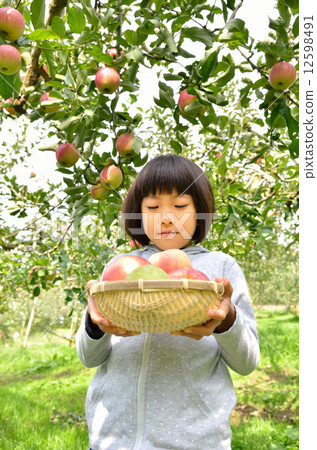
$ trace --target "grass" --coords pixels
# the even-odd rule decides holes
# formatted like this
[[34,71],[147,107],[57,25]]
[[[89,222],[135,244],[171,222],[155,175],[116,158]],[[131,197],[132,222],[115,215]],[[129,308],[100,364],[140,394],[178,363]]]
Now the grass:
[[[87,389],[95,370],[85,368],[78,359],[75,349],[63,341],[44,335],[17,360],[23,349],[13,345],[0,348],[0,373],[6,370],[0,379],[0,448],[4,450],[86,450],[88,446],[87,430],[84,415],[84,406]],[[232,450],[275,449],[298,450],[298,318],[291,313],[272,313],[259,310],[257,314],[261,349],[261,362],[259,368],[247,377],[242,377],[231,371],[236,390],[238,401],[231,418],[231,425],[233,433]],[[15,363],[7,370],[11,363]]]

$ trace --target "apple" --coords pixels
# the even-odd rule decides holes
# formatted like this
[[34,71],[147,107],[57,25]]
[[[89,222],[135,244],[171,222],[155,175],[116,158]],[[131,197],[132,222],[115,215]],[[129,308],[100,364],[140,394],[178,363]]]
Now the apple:
[[49,92],[45,92],[41,97],[39,101],[41,108],[45,111],[43,112],[52,113],[56,112],[60,109],[60,105],[56,105],[42,104],[44,102],[52,102],[59,101],[61,100],[55,97],[51,97],[49,94]]
[[287,62],[281,62],[283,61],[277,63],[270,69],[269,74],[269,82],[272,87],[276,90],[282,91],[285,90],[293,84],[296,79],[297,73],[295,67],[291,64]]
[[30,174],[31,179],[32,178],[36,177],[36,174],[33,170]]
[[108,189],[107,189],[100,184],[95,185],[91,186],[91,195],[94,199],[99,200],[104,200],[107,196],[109,192]]
[[136,268],[141,266],[150,265],[150,262],[144,258],[138,256],[132,255],[124,255],[108,265],[105,270],[102,277],[102,281],[109,281],[122,280],[126,279],[127,275],[132,272]]
[[121,184],[123,180],[123,174],[120,168],[114,165],[109,165],[102,170],[100,174],[100,184],[104,187],[108,189],[114,189],[118,188]]
[[67,143],[64,143],[60,144],[56,150],[56,158],[59,164],[63,167],[71,167],[75,165],[75,164],[78,160],[80,156],[80,154],[78,150],[73,146],[75,145],[65,142]]
[[31,279],[33,279],[37,277],[42,277],[38,272],[42,270],[44,272],[44,276],[45,280],[50,281],[51,281],[55,278],[56,274],[56,269],[51,269],[46,266],[42,266],[38,265],[37,266],[33,266],[29,271],[28,274]]
[[0,10],[0,33],[5,39],[10,41],[14,41],[20,38],[24,32],[25,26],[25,21],[22,14],[17,10],[11,7],[2,7]]
[[[107,54],[110,54],[113,58],[115,60],[117,56],[117,49],[115,48],[110,48],[107,50]],[[120,55],[122,56],[124,55],[124,51],[120,51]]]
[[[178,104],[179,108],[183,114],[187,114],[193,116],[199,116],[199,115],[204,113],[206,109],[205,105],[200,104],[198,99],[196,95],[192,95],[187,93],[187,89],[186,89],[181,92],[178,102]],[[187,112],[188,108],[187,107],[192,104],[196,104],[194,105],[197,106],[197,111],[196,109],[191,112]]]
[[152,265],[143,265],[145,266],[138,267],[131,272],[127,275],[126,280],[149,279],[147,280],[162,279],[169,279],[169,275],[162,269],[156,266]]
[[[3,108],[9,113],[12,115],[17,115],[17,113],[15,109],[15,108],[8,106],[0,106]],[[10,103],[12,104],[13,102],[11,98],[10,98],[6,100],[1,100],[1,105]]]
[[125,133],[126,134],[121,134],[116,140],[116,148],[120,156],[127,158],[131,158],[137,155],[137,154],[132,147],[134,142],[139,138],[135,137],[133,134],[129,134]]
[[9,75],[13,74],[19,71],[21,67],[22,63],[22,58],[20,53],[15,47],[11,45],[4,44],[0,46],[0,72],[4,74]]
[[154,265],[159,267],[169,274],[169,272],[179,269],[188,268],[192,268],[192,265],[190,259],[186,253],[179,249],[167,249],[169,250],[162,251],[154,254],[149,258],[149,262]]
[[107,67],[103,67],[98,70],[95,77],[95,84],[98,90],[102,93],[107,94],[111,94],[116,91],[119,87],[120,83],[120,76],[117,71],[113,68]]
[[208,277],[202,272],[191,268],[183,268],[181,269],[177,269],[169,272],[168,275],[170,279],[180,279],[184,278],[189,279],[203,280],[210,281]]

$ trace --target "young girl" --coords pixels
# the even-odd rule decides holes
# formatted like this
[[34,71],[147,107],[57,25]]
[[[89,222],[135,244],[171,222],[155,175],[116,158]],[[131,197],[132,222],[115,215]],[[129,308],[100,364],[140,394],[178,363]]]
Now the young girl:
[[90,449],[95,450],[148,450],[153,449],[206,450],[231,449],[230,413],[235,405],[236,399],[228,367],[245,376],[255,369],[259,361],[259,348],[255,319],[248,294],[247,284],[240,268],[232,257],[219,251],[209,251],[198,245],[205,237],[210,227],[215,209],[213,193],[208,178],[198,166],[188,159],[177,155],[163,155],[155,158],[144,166],[127,194],[122,209],[126,233],[144,247],[130,253],[147,259],[155,253],[168,249],[182,249],[190,258],[194,269],[204,272],[209,278],[223,284],[225,291],[219,309],[215,311],[207,309],[206,313],[210,320],[205,325],[191,327],[180,332],[168,333],[136,333],[116,327],[98,313],[91,295],[77,336],[77,352],[84,365],[98,368],[88,390],[86,402],[86,415],[89,431]]

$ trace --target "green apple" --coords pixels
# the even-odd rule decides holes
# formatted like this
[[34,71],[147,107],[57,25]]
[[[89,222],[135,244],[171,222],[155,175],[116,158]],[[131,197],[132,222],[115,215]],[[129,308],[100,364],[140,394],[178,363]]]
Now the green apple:
[[145,266],[138,267],[131,272],[127,275],[126,280],[148,279],[169,279],[169,277],[167,273],[162,269],[158,267],[151,265],[143,265]]

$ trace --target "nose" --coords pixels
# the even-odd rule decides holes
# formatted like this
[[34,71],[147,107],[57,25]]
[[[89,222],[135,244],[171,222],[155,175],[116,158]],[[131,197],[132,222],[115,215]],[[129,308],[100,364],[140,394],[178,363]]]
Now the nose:
[[164,224],[172,224],[173,222],[172,218],[171,213],[170,213],[166,211],[162,211],[161,216],[161,222]]

